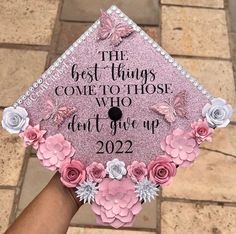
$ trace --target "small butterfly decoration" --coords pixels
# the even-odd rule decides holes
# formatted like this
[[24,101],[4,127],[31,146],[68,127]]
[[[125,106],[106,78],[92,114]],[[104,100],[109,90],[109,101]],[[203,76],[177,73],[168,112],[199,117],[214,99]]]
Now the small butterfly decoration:
[[159,103],[156,104],[150,107],[150,109],[159,114],[164,115],[165,120],[170,123],[174,122],[175,121],[177,116],[184,118],[185,116],[187,119],[186,100],[186,91],[184,90],[185,91],[181,91],[175,95],[173,99],[168,102],[166,101]]
[[100,40],[110,39],[110,44],[114,46],[117,46],[122,42],[122,38],[129,36],[134,30],[133,28],[127,25],[121,23],[115,24],[114,20],[111,17],[108,13],[101,10],[100,24],[100,28],[98,30],[97,39]]
[[76,112],[76,108],[72,107],[67,107],[62,105],[58,105],[57,100],[55,104],[50,100],[47,100],[46,105],[46,116],[41,120],[47,120],[52,119],[53,121],[57,126],[58,127],[62,125],[66,119],[70,117],[70,116]]

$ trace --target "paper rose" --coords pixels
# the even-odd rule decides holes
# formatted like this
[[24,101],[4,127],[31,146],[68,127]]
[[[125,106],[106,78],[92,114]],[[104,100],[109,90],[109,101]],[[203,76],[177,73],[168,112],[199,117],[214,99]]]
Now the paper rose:
[[2,127],[5,129],[10,133],[19,133],[24,130],[25,130],[29,123],[28,113],[27,112],[24,108],[17,106],[16,108],[12,107],[5,108],[3,112]]
[[40,143],[42,143],[46,140],[43,138],[44,134],[48,131],[44,130],[40,130],[40,128],[39,124],[35,126],[34,127],[29,125],[25,130],[25,131],[19,134],[21,138],[22,137],[23,138],[25,147],[32,145],[34,149],[38,149]]
[[85,181],[86,175],[86,173],[84,165],[78,160],[72,160],[68,159],[64,161],[63,161],[60,166],[59,171],[61,174],[60,180],[65,186],[70,188],[75,187],[79,184]]
[[192,138],[189,134],[178,128],[174,130],[172,134],[167,136],[161,143],[161,149],[167,153],[172,159],[175,164],[183,167],[191,165],[197,157],[199,153],[199,148],[197,143],[194,138]]
[[92,209],[96,215],[97,223],[102,224],[110,224],[113,228],[118,228],[122,226],[131,226],[134,220],[135,215],[137,215],[141,211],[142,207],[141,203],[135,193],[135,184],[128,178],[123,178],[120,180],[113,180],[109,178],[105,178],[99,185],[99,190],[95,197],[95,201],[92,204]]
[[78,196],[81,202],[82,200],[85,204],[87,201],[90,205],[95,199],[95,196],[97,192],[98,187],[97,187],[96,183],[95,183],[91,181],[85,181],[81,183],[80,184],[78,187],[75,188],[77,189],[75,193],[77,194],[77,198]]
[[86,168],[87,176],[90,181],[94,181],[98,183],[100,183],[106,175],[105,167],[100,163],[94,162],[91,164]]
[[232,116],[233,110],[231,106],[232,105],[227,104],[225,100],[221,98],[215,98],[211,100],[211,104],[209,103],[206,104],[203,108],[202,113],[203,117],[206,117],[207,121],[211,127],[218,127],[220,128],[225,127],[229,124],[231,116]]
[[135,161],[134,160],[130,166],[129,164],[127,168],[128,174],[133,182],[137,182],[143,179],[144,179],[144,178],[147,174],[147,168],[145,164],[146,163]]
[[199,120],[191,124],[192,130],[190,134],[196,140],[198,144],[200,144],[205,141],[207,141],[211,142],[212,140],[212,138],[211,137],[214,131],[215,130],[209,127],[207,122],[206,119],[202,120],[203,119],[199,119]]
[[70,158],[74,155],[75,151],[75,150],[69,141],[65,140],[63,135],[61,134],[57,134],[47,138],[43,144],[40,144],[37,152],[37,156],[43,165],[44,166],[50,170],[54,171],[55,170],[60,167],[61,163],[68,158]]
[[151,199],[155,199],[155,196],[157,196],[159,191],[159,187],[154,183],[146,178],[144,178],[144,179],[138,182],[135,186],[135,192],[139,198],[140,201],[148,202],[147,201],[151,202]]
[[106,169],[107,173],[108,173],[110,178],[112,179],[116,179],[118,180],[122,179],[123,175],[126,175],[127,171],[126,172],[125,164],[124,162],[117,159],[113,159],[112,161],[108,161],[106,165],[107,166]]
[[156,159],[151,161],[148,166],[148,172],[149,180],[155,183],[163,186],[164,185],[168,185],[171,183],[172,179],[172,177],[176,175],[176,166],[171,157],[169,157],[165,155],[160,155],[162,156],[157,156]]

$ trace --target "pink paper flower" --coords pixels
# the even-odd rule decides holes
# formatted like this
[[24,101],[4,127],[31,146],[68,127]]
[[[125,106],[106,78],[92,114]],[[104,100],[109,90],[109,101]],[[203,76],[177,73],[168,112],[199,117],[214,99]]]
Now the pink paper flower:
[[106,178],[99,184],[99,190],[95,197],[95,201],[92,204],[92,209],[96,215],[97,223],[102,224],[108,224],[115,228],[118,228],[122,226],[131,226],[134,220],[135,215],[136,215],[140,212],[142,208],[141,203],[135,193],[135,184],[128,178],[123,177],[121,180],[117,180]]
[[146,163],[135,161],[133,161],[131,165],[128,165],[127,170],[128,170],[128,174],[133,182],[137,182],[142,180],[147,174],[147,168],[145,164]]
[[162,156],[157,156],[155,160],[151,161],[148,166],[148,168],[149,180],[155,183],[163,186],[164,185],[168,185],[171,183],[172,179],[172,177],[176,175],[176,166],[173,162],[172,158],[166,155],[160,155]]
[[61,177],[60,179],[61,181],[65,186],[70,188],[75,187],[79,184],[85,181],[86,177],[86,173],[84,165],[78,160],[72,160],[68,159],[64,161],[63,161],[60,166],[59,171],[61,173]]
[[106,175],[105,167],[101,163],[93,162],[93,163],[89,165],[86,169],[88,179],[92,181],[94,181],[98,183],[100,183]]
[[25,131],[19,134],[19,136],[23,138],[25,147],[32,145],[34,149],[38,149],[39,145],[40,144],[44,142],[46,140],[43,138],[44,134],[48,131],[44,130],[40,130],[40,128],[39,124],[35,126],[34,127],[29,125],[25,130]]
[[174,130],[172,134],[167,136],[161,143],[161,149],[167,153],[172,159],[175,164],[181,166],[185,167],[188,166],[193,163],[194,159],[195,160],[199,153],[199,148],[197,143],[194,138],[192,138],[189,134],[178,128]]
[[199,120],[191,124],[192,129],[191,136],[196,140],[198,144],[200,144],[205,141],[207,141],[211,142],[212,140],[212,138],[211,137],[214,131],[215,130],[209,127],[207,122],[206,119],[202,120],[203,119],[199,119]]
[[37,156],[41,162],[43,166],[47,167],[48,169],[53,171],[60,167],[61,162],[73,156],[75,152],[75,150],[69,141],[65,140],[63,135],[61,134],[57,134],[47,138],[44,143],[40,144],[37,152]]

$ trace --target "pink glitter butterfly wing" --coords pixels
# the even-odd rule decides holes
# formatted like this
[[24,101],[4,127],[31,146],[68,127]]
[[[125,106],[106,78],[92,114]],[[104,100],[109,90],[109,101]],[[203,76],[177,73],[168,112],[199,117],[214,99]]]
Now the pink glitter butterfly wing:
[[186,103],[186,92],[185,90],[180,92],[174,97],[174,98],[172,102],[172,104],[174,108],[177,115],[181,117],[185,117],[187,116]]
[[117,46],[122,42],[122,38],[125,37],[129,36],[134,30],[130,26],[126,25],[119,23],[121,24],[117,24],[114,29],[112,34],[111,35],[111,45]]
[[166,102],[162,102],[164,103],[159,103],[154,105],[151,107],[149,108],[155,112],[160,113],[158,114],[164,115],[164,118],[170,123],[174,122],[176,118],[175,110],[174,110],[173,106],[172,106],[168,103]]
[[103,11],[101,11],[100,24],[100,28],[99,26],[97,37],[99,41],[99,39],[103,40],[107,38],[111,35],[112,30],[114,27],[114,23],[112,19],[109,14]]
[[59,126],[64,123],[64,121],[68,118],[73,114],[76,112],[76,108],[72,107],[68,107],[62,106],[64,107],[59,107],[57,111],[55,113],[53,117],[53,121],[58,125],[56,126]]

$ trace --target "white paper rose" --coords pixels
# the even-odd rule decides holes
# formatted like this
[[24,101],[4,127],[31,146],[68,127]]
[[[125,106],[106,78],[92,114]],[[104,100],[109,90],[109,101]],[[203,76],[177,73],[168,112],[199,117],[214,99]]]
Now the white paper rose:
[[29,124],[29,120],[27,111],[23,108],[18,106],[17,108],[11,107],[5,108],[3,112],[2,127],[5,129],[10,133],[20,133],[20,131],[23,131]]
[[106,164],[107,167],[106,168],[107,173],[108,173],[110,178],[113,179],[121,180],[124,174],[125,175],[126,175],[127,171],[125,167],[125,163],[124,162],[117,159],[113,159],[112,161],[108,161]]
[[232,105],[227,104],[225,100],[221,98],[215,98],[211,100],[211,104],[209,103],[208,103],[203,107],[202,114],[206,118],[209,125],[214,128],[216,127],[220,128],[225,127],[229,124],[230,120],[231,115],[232,117],[233,110],[231,106]]

